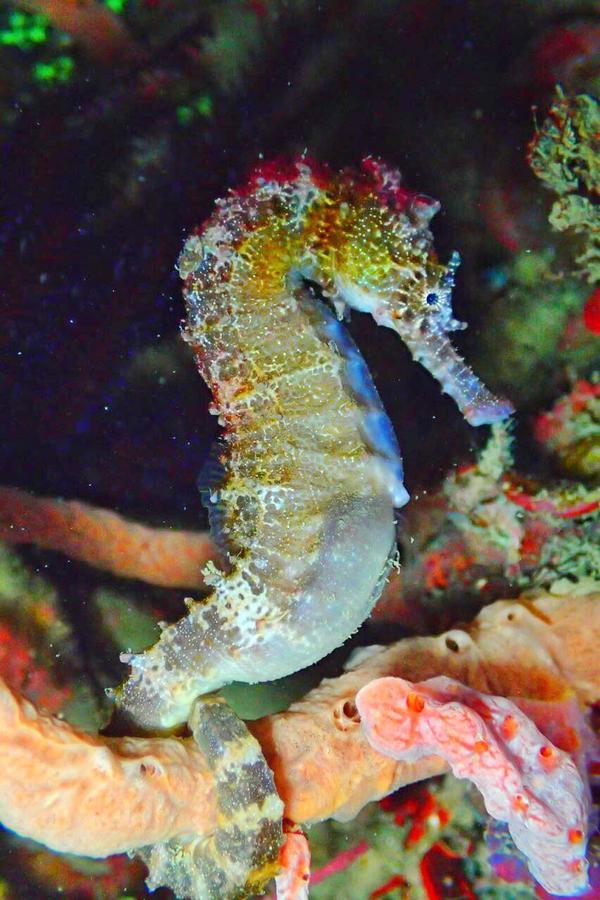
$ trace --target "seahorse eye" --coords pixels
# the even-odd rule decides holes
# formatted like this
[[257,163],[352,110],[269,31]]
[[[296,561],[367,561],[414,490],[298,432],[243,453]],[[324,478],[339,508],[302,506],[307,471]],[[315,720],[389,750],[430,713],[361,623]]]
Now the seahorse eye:
[[433,306],[437,304],[439,299],[438,295],[435,293],[429,293],[426,297],[426,301],[428,305]]

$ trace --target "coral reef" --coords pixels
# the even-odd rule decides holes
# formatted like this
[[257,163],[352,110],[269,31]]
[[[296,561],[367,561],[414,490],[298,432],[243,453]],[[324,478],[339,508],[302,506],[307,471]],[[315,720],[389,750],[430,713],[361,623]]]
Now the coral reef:
[[[53,844],[51,823],[67,822],[79,854],[59,852],[7,830],[0,835],[0,898],[145,899],[147,870],[167,867],[178,894],[206,893],[200,882],[186,883],[191,851],[206,873],[211,845],[231,875],[239,857],[277,874],[272,893],[327,900],[452,900],[549,900],[503,823],[488,818],[480,794],[435,753],[412,763],[395,760],[372,749],[359,722],[356,693],[374,679],[399,678],[418,683],[443,676],[515,706],[584,773],[597,720],[600,503],[598,476],[598,107],[600,30],[594,1],[445,0],[321,0],[206,0],[9,0],[0,6],[0,285],[3,433],[0,500],[0,652],[6,760],[0,795],[8,816],[31,814],[31,835]],[[298,674],[257,685],[231,684],[200,719],[173,735],[134,737],[104,691],[123,679],[119,653],[142,655],[183,613],[182,588],[200,600],[212,589],[201,568],[231,565],[197,498],[214,492],[216,420],[206,413],[210,398],[178,333],[183,308],[173,262],[194,225],[211,216],[212,203],[261,165],[267,185],[281,175],[270,223],[286,219],[293,160],[301,157],[328,198],[334,175],[367,156],[372,168],[353,183],[381,182],[369,226],[351,241],[358,267],[341,264],[356,282],[366,281],[381,261],[372,227],[395,204],[411,222],[400,243],[412,235],[440,199],[443,213],[435,219],[437,257],[424,239],[426,278],[452,264],[454,316],[470,325],[454,342],[492,391],[509,398],[517,413],[510,429],[473,432],[390,334],[358,315],[343,325],[360,348],[405,456],[403,479],[412,500],[396,518],[400,554],[371,618],[339,650]],[[276,238],[260,215],[255,223],[274,246],[248,254],[249,305],[272,280]],[[277,418],[260,454],[247,438],[243,462],[275,463],[276,448],[299,438]],[[290,286],[305,304],[341,312],[339,298],[309,277]],[[600,895],[600,836],[591,829],[587,849],[590,900]],[[359,541],[353,539],[330,577],[362,571]],[[197,817],[183,837],[168,828],[188,825],[194,791],[204,798],[209,831]],[[295,523],[288,534],[292,557],[307,565],[310,555]],[[246,840],[246,822],[260,823],[260,791],[266,803],[263,842]],[[328,348],[349,358],[341,326],[332,321]],[[330,461],[321,477],[300,479],[322,491],[339,470]],[[162,769],[141,773],[143,745],[156,760],[170,754]],[[288,348],[301,336],[290,318],[278,334]],[[187,260],[198,262],[213,245],[205,233]],[[401,185],[373,161],[380,155],[403,173]],[[385,437],[370,418],[362,423],[361,440]],[[336,217],[315,217],[330,244]],[[94,856],[104,837],[114,839],[115,856]],[[597,764],[591,766],[593,823],[598,801]],[[146,813],[156,811],[161,828],[149,835]],[[257,359],[277,352],[271,331]],[[260,390],[263,372],[253,368],[249,382]],[[240,223],[250,251],[252,225]],[[26,791],[27,803],[14,803],[16,789]],[[415,271],[415,254],[400,279]]]
[[589,286],[578,276],[569,271],[570,255],[563,263],[557,260],[556,247],[539,250],[522,250],[509,262],[490,273],[489,304],[486,313],[486,325],[478,347],[477,364],[486,379],[497,388],[511,394],[520,409],[530,411],[555,398],[557,391],[563,389],[568,371],[585,378],[597,366],[598,350],[598,336],[584,324],[586,302],[589,297]]
[[[289,711],[249,725],[275,775],[275,783],[284,800],[286,816],[299,823],[331,818],[352,819],[365,803],[409,782],[439,773],[447,767],[434,753],[419,762],[382,765],[383,758],[368,754],[358,736],[354,695],[365,682],[391,675],[418,681],[444,674],[481,691],[538,700],[533,720],[543,723],[550,741],[564,713],[567,694],[575,688],[582,703],[595,703],[599,690],[593,653],[598,636],[593,626],[600,604],[583,580],[578,588],[556,576],[594,574],[591,552],[582,548],[582,525],[597,523],[597,504],[593,496],[536,489],[511,472],[513,442],[505,426],[497,426],[477,462],[449,477],[440,495],[418,501],[405,525],[406,538],[419,532],[424,521],[437,537],[412,550],[414,566],[408,557],[401,578],[390,581],[376,614],[394,620],[408,602],[415,623],[420,609],[428,610],[423,621],[431,617],[430,599],[438,595],[447,601],[453,588],[464,596],[465,590],[481,591],[482,572],[508,575],[526,585],[541,583],[552,586],[552,593],[524,596],[519,604],[505,601],[486,607],[467,630],[453,629],[437,638],[414,638],[365,657],[339,681],[325,682]],[[130,569],[129,535],[137,530],[119,517],[85,507],[77,520],[89,524],[89,545],[72,540],[72,517],[63,515],[52,518],[52,545],[91,562],[98,532],[94,522],[104,523],[108,547],[120,547],[116,537],[125,534],[123,554],[113,553],[113,571],[139,575],[155,581],[154,566]],[[25,525],[22,509],[43,511],[40,528],[30,514],[26,537],[48,547],[47,512],[64,507],[7,490],[2,492],[4,525],[10,535],[20,531],[9,523]],[[433,843],[415,875],[391,874],[392,884],[427,884],[450,866],[457,884],[464,878],[465,851],[455,853]],[[195,535],[175,531],[171,542],[161,545],[162,531],[144,530],[145,544],[158,548],[158,571],[164,573],[163,583],[177,582],[180,571],[169,564],[179,547],[196,546]],[[587,733],[576,716],[565,730],[571,737],[567,747],[575,759],[580,756]],[[302,875],[294,882],[294,865],[306,866],[292,854],[291,869],[280,884],[282,894],[294,883],[304,890]],[[122,631],[118,616],[112,626],[120,644],[131,647],[136,638]],[[103,601],[108,616],[119,609],[116,598]],[[555,557],[570,543],[572,555],[563,550],[566,566],[563,572]],[[141,847],[146,840],[129,829],[127,837]],[[326,866],[316,884],[329,885]],[[80,851],[96,854],[92,829],[90,845]],[[576,561],[578,551],[586,572],[578,572]],[[153,854],[142,850],[142,856],[153,865]],[[337,877],[341,878],[347,864],[340,864]],[[538,537],[534,553],[530,533]],[[554,567],[542,574],[551,557]],[[117,843],[107,853],[124,849]],[[97,560],[105,567],[105,551]],[[413,835],[418,835],[422,826],[415,824]],[[207,547],[205,535],[196,537]],[[298,758],[297,746],[306,748]],[[26,825],[20,829],[36,836]],[[168,548],[161,561],[161,546]],[[363,853],[371,852],[366,842]]]
[[[311,894],[318,900],[338,896],[342,893],[352,900],[400,895],[422,899],[457,894],[470,900],[476,896],[465,863],[470,857],[473,835],[480,828],[481,813],[471,801],[464,782],[445,776],[407,787],[364,809],[352,823],[332,822],[312,827],[309,832],[313,853],[313,871],[310,884]],[[320,865],[323,858],[333,857],[330,863]],[[354,844],[351,850],[345,850],[349,843]]]
[[[508,696],[521,695],[541,702],[532,718],[556,729],[569,692],[575,688],[582,702],[595,703],[599,690],[594,652],[598,636],[593,626],[599,608],[598,599],[582,581],[578,589],[567,581],[556,581],[561,566],[545,575],[545,584],[552,584],[552,593],[524,596],[519,604],[505,601],[486,607],[467,631],[455,628],[437,638],[412,638],[378,653],[372,651],[339,681],[326,682],[287,712],[249,725],[275,774],[278,791],[284,799],[286,815],[295,822],[313,822],[332,816],[352,819],[364,804],[404,784],[444,771],[446,765],[434,754],[417,763],[381,763],[386,758],[364,752],[353,699],[360,686],[374,679],[391,675],[418,681],[444,674],[478,690]],[[573,544],[589,567],[592,557],[581,549],[580,520],[595,523],[593,501],[564,497],[526,488],[509,469],[512,462],[511,438],[505,427],[497,426],[475,465],[451,475],[439,497],[417,502],[406,535],[415,534],[419,519],[431,522],[431,511],[437,507],[437,528],[450,529],[468,544],[459,552],[452,540],[434,565],[423,548],[412,552],[419,565],[405,567],[400,580],[391,580],[377,614],[397,618],[398,604],[409,602],[415,616],[424,599],[407,593],[411,583],[431,595],[432,588],[446,598],[456,576],[462,592],[481,581],[481,571],[519,573],[523,583],[530,584],[541,578],[543,553],[526,556],[527,535],[545,522],[544,541]],[[453,879],[464,877],[464,849],[456,856],[434,842],[407,883],[429,883],[454,860]],[[54,520],[53,546],[78,554],[77,542],[65,543],[71,528],[71,518],[63,515]],[[22,521],[23,496],[18,492],[4,490],[4,523]],[[183,532],[174,534],[160,571],[169,573],[169,562],[180,540],[184,550],[194,537]],[[100,511],[99,520],[114,526],[114,535],[129,534],[132,528],[122,519]],[[576,759],[582,745],[581,724],[575,719],[569,728],[571,752]],[[29,529],[26,535],[47,545],[47,528]],[[53,502],[26,498],[28,508],[54,509]],[[123,558],[116,554],[113,570],[119,572],[119,559],[125,559],[124,572],[131,575],[127,541]],[[94,831],[90,829],[91,844],[79,851],[95,854]],[[160,546],[149,529],[144,533],[149,546]],[[86,508],[84,521],[95,522],[99,515]],[[461,560],[477,562],[477,577]],[[127,838],[142,846],[144,837],[135,838],[128,826]],[[391,873],[393,884],[405,883],[407,877]],[[117,610],[116,600],[107,599],[106,611]],[[565,574],[575,573],[574,559],[570,557]],[[138,570],[154,581],[153,568]],[[90,529],[90,547],[94,547],[97,531]],[[124,630],[119,643],[132,646]],[[326,868],[318,884],[329,885]],[[106,852],[117,852],[124,848],[117,843]],[[507,540],[513,527],[518,529],[517,537]],[[344,864],[331,883],[343,876]],[[108,546],[119,546],[109,535]],[[512,525],[511,510],[519,515]],[[298,758],[297,746],[306,748]],[[118,617],[112,627],[120,628]]]
[[[511,432],[501,426],[497,426],[475,462],[465,463],[447,476],[440,488],[417,499],[407,513],[400,537],[403,565],[398,577],[391,579],[373,614],[375,620],[394,622],[400,619],[411,629],[421,630],[439,622],[449,623],[459,610],[464,611],[470,603],[474,608],[512,590],[539,587],[549,588],[561,579],[582,580],[599,577],[600,494],[597,487],[573,481],[540,481],[514,471]],[[583,429],[587,420],[586,440],[592,454],[598,431],[592,419],[587,417],[585,403],[581,410]],[[533,427],[546,427],[541,415]]]
[[[589,94],[569,95],[558,87],[546,118],[528,145],[528,162],[544,187],[558,195],[549,212],[549,223],[560,239],[547,235],[538,221],[534,227],[525,215],[537,198],[528,185],[512,186],[514,212],[499,189],[492,188],[486,208],[491,225],[505,246],[515,254],[513,259],[489,272],[487,289],[492,303],[485,315],[486,326],[480,348],[480,365],[491,386],[514,393],[522,410],[552,400],[557,388],[564,387],[566,373],[589,377],[597,364],[598,352],[597,291],[590,292],[588,283],[596,284],[599,280],[600,222],[596,200],[600,178],[598,167],[598,127],[600,120],[597,98]],[[566,59],[575,48],[567,38]],[[593,46],[596,39],[589,33]]]
[[70,722],[85,728],[96,729],[102,724],[101,706],[87,672],[78,655],[76,636],[55,588],[39,575],[33,575],[10,548],[0,542],[0,675],[11,688],[47,712],[63,716]]

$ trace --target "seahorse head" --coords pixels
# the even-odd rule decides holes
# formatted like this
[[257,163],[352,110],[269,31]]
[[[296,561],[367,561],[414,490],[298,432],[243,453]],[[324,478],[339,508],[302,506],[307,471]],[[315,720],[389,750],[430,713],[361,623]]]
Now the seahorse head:
[[461,259],[455,251],[446,265],[440,263],[435,252],[429,222],[439,208],[439,203],[427,196],[406,190],[401,184],[399,172],[369,156],[357,172],[345,171],[336,176],[323,188],[306,220],[305,241],[315,271],[314,275],[341,315],[347,307],[370,313],[378,324],[392,328],[400,335],[416,360],[426,367],[457,404],[467,420],[473,425],[488,424],[507,417],[512,411],[511,405],[492,396],[457,354],[447,336],[447,332],[466,327],[453,316],[451,301],[455,272]]
[[463,326],[452,315],[451,298],[455,271],[461,261],[457,252],[453,253],[447,266],[437,260],[429,223],[440,207],[439,202],[425,195],[406,190],[401,184],[400,172],[369,156],[358,171],[344,171],[333,178],[323,193],[325,206],[314,212],[314,253],[318,261],[320,279],[339,309],[346,305],[372,314],[378,323],[395,328],[423,326],[446,332]]
[[217,209],[197,234],[188,239],[178,265],[183,278],[188,278],[188,295],[210,289],[214,282],[242,285],[250,296],[271,301],[281,297],[288,287],[302,291],[308,282],[316,283],[341,317],[348,307],[371,314],[377,323],[398,332],[416,360],[426,367],[454,399],[470,424],[478,425],[503,419],[513,410],[509,403],[497,400],[484,388],[452,347],[446,333],[464,327],[453,315],[451,297],[459,255],[455,251],[446,265],[438,261],[429,224],[440,204],[428,196],[404,189],[398,171],[369,156],[358,170],[350,169],[334,173],[302,156],[291,162],[272,161],[255,168],[245,185],[217,203]]

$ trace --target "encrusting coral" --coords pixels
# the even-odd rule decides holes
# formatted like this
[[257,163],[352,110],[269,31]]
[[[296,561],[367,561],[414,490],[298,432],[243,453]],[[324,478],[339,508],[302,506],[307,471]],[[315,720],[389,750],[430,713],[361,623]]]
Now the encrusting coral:
[[[398,762],[369,747],[355,705],[356,692],[375,679],[393,675],[419,682],[445,673],[477,691],[538,701],[537,722],[545,706],[569,701],[575,695],[583,705],[600,700],[600,669],[595,658],[600,635],[600,592],[570,598],[543,593],[516,601],[500,601],[485,608],[466,629],[457,628],[436,637],[408,638],[386,648],[373,647],[358,651],[346,674],[326,681],[285,712],[247,724],[272,769],[287,818],[301,825],[332,817],[347,821],[370,800],[383,797],[400,786],[446,771],[449,764],[434,753],[412,762]],[[4,823],[57,849],[98,856],[146,847],[182,830],[208,836],[215,824],[217,812],[211,774],[202,755],[188,738],[117,739],[87,736],[60,721],[38,715],[30,704],[21,702],[5,689],[2,702],[3,759],[10,759],[0,783],[0,807]],[[585,735],[570,733],[571,749],[575,751]],[[56,782],[49,794],[49,771]],[[48,816],[49,796],[52,801],[52,816]]]
[[[475,459],[451,470],[438,489],[418,497],[407,512],[400,537],[403,565],[400,573],[394,573],[373,613],[373,619],[382,622],[402,622],[421,633],[450,624],[459,615],[464,616],[466,603],[481,604],[482,598],[488,602],[515,589],[548,588],[560,579],[567,579],[567,591],[574,580],[600,578],[600,491],[597,486],[573,481],[538,481],[514,469],[511,432],[503,426],[495,426],[488,442]],[[592,386],[574,391],[572,401],[577,406],[581,420],[578,435],[585,436],[588,462],[591,467],[598,430],[594,420],[594,395]],[[539,416],[535,424],[535,433],[551,431],[572,440],[572,427],[562,427],[551,417]],[[571,399],[564,402],[571,409]]]

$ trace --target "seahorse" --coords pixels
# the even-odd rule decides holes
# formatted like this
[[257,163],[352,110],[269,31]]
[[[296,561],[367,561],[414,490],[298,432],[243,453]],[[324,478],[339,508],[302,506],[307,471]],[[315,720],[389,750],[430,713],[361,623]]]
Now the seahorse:
[[196,699],[233,681],[256,682],[276,679],[314,663],[342,643],[361,625],[378,599],[396,555],[395,511],[408,501],[398,443],[363,358],[341,322],[349,309],[369,312],[377,323],[397,331],[415,358],[434,375],[472,425],[492,423],[509,415],[512,407],[486,390],[452,347],[446,332],[463,327],[453,316],[451,298],[458,253],[445,266],[436,259],[429,222],[440,206],[434,199],[404,189],[398,172],[369,157],[358,170],[334,174],[303,157],[288,164],[275,163],[258,166],[244,187],[217,201],[215,213],[187,240],[178,262],[187,308],[185,335],[214,398],[211,409],[224,429],[220,452],[221,477],[210,489],[210,525],[225,554],[228,569],[205,572],[213,593],[199,602],[188,601],[188,615],[164,629],[156,645],[144,653],[123,657],[131,666],[130,677],[116,694],[119,707],[141,730],[168,731],[187,721]]

